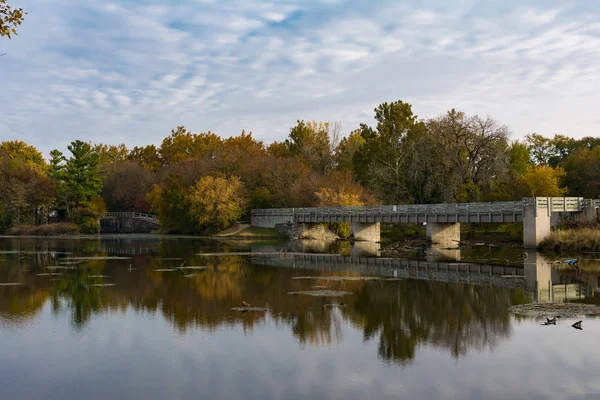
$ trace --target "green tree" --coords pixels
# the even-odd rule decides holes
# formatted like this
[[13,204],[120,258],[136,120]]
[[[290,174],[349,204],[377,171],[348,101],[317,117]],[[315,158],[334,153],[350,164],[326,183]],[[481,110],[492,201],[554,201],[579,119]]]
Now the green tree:
[[426,130],[425,124],[414,115],[410,104],[399,101],[390,103],[384,103],[375,109],[376,130],[362,123],[360,130],[365,143],[353,154],[354,169],[361,182],[374,191],[379,199],[388,204],[396,204],[406,202],[414,202],[414,196],[410,191],[408,182],[412,159],[412,146],[416,139],[425,134]]
[[[65,210],[67,218],[74,221],[79,216],[90,217],[89,212],[85,211],[91,200],[99,196],[102,188],[102,172],[100,168],[100,157],[98,153],[93,150],[91,144],[76,140],[67,147],[71,153],[71,157],[66,160],[62,153],[56,150],[52,151],[49,171],[56,183],[58,190],[58,196],[61,202],[60,207]],[[85,224],[90,225],[89,220]]]
[[341,127],[340,123],[321,122],[313,121],[305,122],[299,120],[295,126],[290,129],[289,138],[284,142],[288,153],[307,162],[310,167],[319,172],[325,172],[331,169],[334,164],[334,151],[338,144]]
[[237,176],[225,177],[204,176],[191,189],[189,194],[190,214],[200,226],[215,230],[226,228],[241,217],[244,209],[243,183]]
[[353,169],[353,158],[355,153],[364,145],[365,141],[362,136],[360,130],[353,130],[348,136],[343,138],[337,148],[335,153],[337,168],[341,170],[346,169]]
[[565,183],[569,189],[570,195],[596,199],[600,197],[600,146],[597,146],[592,149],[582,148],[571,154],[564,163],[565,175]]
[[21,8],[15,8],[13,9],[10,5],[6,4],[6,0],[0,0],[0,37],[6,36],[11,40],[11,35],[15,34],[16,36],[17,32],[16,28],[23,23],[24,17],[27,13]]

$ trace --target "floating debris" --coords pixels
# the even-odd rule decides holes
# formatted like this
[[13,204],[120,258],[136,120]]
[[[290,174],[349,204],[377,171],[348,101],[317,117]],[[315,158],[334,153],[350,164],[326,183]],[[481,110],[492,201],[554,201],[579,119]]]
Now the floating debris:
[[380,280],[385,279],[381,277],[374,277],[352,276],[298,276],[296,277],[292,277],[292,279],[301,280],[314,280],[337,281],[359,281]]
[[244,312],[252,311],[259,312],[263,312],[268,311],[268,308],[262,307],[234,307],[230,310]]
[[314,290],[312,291],[304,291],[290,292],[286,294],[291,295],[305,295],[319,297],[340,297],[348,295],[352,295],[352,293],[347,291],[327,290]]
[[65,274],[61,273],[41,273],[37,274],[37,276],[62,276]]
[[187,266],[185,267],[181,267],[178,269],[197,270],[204,270],[210,268],[206,266]]
[[8,287],[9,286],[18,286],[23,285],[23,283],[15,282],[7,282],[5,283],[0,283],[0,286]]
[[63,265],[76,265],[81,264],[82,261],[59,261],[56,263]]
[[159,272],[170,272],[177,271],[177,269],[169,268],[164,268],[160,269],[155,269],[152,271]]
[[197,273],[193,273],[191,274],[184,274],[183,277],[186,278],[191,278],[198,275]]
[[320,286],[316,285],[318,286],[311,286],[311,288],[316,289],[325,289],[328,287],[326,286]]
[[325,304],[324,307],[328,307],[332,308],[337,307],[344,307],[347,305],[344,303],[340,303],[338,304]]
[[108,278],[111,276],[105,275],[101,275],[97,274],[99,275],[91,275],[87,277],[90,278],[98,278],[102,279],[104,278]]
[[525,304],[512,306],[508,309],[514,314],[520,316],[532,318],[546,318],[547,315],[554,315],[563,318],[572,318],[580,316],[600,316],[600,306],[589,304],[563,303],[538,303],[536,304]]
[[95,287],[107,287],[116,286],[116,284],[112,283],[103,283],[99,284],[93,284],[90,286]]
[[177,261],[184,260],[184,258],[164,258],[158,257],[160,258],[155,258],[159,260],[173,261]]
[[75,267],[67,266],[62,265],[64,266],[51,266],[45,267],[45,269],[54,270],[75,270],[79,268]]
[[127,260],[131,259],[131,257],[111,256],[99,256],[97,257],[71,257],[66,259],[66,260],[70,261],[74,261],[101,260]]

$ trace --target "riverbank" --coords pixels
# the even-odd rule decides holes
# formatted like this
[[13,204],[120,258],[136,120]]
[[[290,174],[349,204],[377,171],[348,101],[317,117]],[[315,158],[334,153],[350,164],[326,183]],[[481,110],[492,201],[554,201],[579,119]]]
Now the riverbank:
[[597,252],[600,252],[600,228],[579,228],[575,229],[555,230],[546,238],[540,243],[539,250],[544,252],[563,253]]

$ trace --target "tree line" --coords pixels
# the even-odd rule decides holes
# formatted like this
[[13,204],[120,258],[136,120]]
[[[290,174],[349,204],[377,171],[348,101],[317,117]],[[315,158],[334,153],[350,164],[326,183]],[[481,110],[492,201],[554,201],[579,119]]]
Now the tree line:
[[[240,135],[224,139],[211,132],[193,133],[182,126],[176,127],[160,144],[128,148],[124,145],[93,144],[77,140],[68,145],[68,154],[53,149],[48,160],[33,146],[18,140],[2,142],[0,146],[0,231],[24,224],[37,225],[53,221],[68,221],[77,224],[83,232],[98,232],[98,217],[109,211],[134,211],[157,213],[165,231],[176,233],[205,233],[225,229],[237,220],[248,219],[252,208],[324,206],[346,206],[519,200],[531,196],[579,196],[596,199],[600,192],[600,138],[587,137],[579,140],[562,135],[550,138],[534,133],[519,141],[510,141],[508,128],[490,117],[470,116],[454,109],[436,118],[425,120],[414,114],[410,104],[398,101],[379,105],[375,110],[375,125],[362,124],[346,136],[342,136],[340,123],[297,121],[285,140],[266,144],[243,131]],[[344,226],[332,226],[344,235]]]

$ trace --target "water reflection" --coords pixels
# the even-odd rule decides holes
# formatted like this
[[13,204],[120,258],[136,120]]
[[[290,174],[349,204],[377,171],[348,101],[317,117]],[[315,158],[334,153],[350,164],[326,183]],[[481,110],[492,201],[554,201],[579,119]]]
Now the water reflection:
[[[43,310],[44,304],[50,304],[54,316],[68,314],[74,330],[81,331],[95,315],[133,310],[140,314],[158,312],[182,334],[193,328],[212,333],[221,327],[242,326],[246,332],[252,332],[257,326],[269,324],[286,327],[300,345],[316,347],[341,345],[344,341],[344,326],[348,324],[361,332],[365,342],[376,342],[380,359],[405,365],[415,358],[418,348],[425,345],[443,349],[457,359],[471,351],[494,347],[511,336],[511,322],[508,306],[531,301],[560,301],[592,297],[598,285],[597,274],[553,269],[552,261],[532,252],[525,263],[519,262],[513,251],[499,250],[486,259],[505,260],[492,263],[458,262],[457,250],[437,249],[421,259],[392,259],[355,256],[364,253],[365,249],[343,249],[342,254],[317,254],[291,255],[200,257],[197,253],[241,251],[278,252],[282,244],[266,244],[245,248],[238,243],[143,237],[139,239],[118,237],[110,240],[63,240],[5,239],[1,241],[0,282],[19,282],[23,285],[0,288],[0,316],[3,324],[25,325]],[[325,286],[329,289],[351,292],[351,296],[340,299],[327,297],[293,296],[287,293],[308,290],[315,286]],[[384,280],[298,280],[293,278],[301,275],[326,276],[378,276]],[[50,266],[67,265],[74,256],[117,256],[131,257],[127,259],[93,259],[81,261],[74,270],[63,269],[49,270]],[[267,310],[242,313],[231,309],[241,305],[242,300]],[[190,266],[206,266],[204,270],[178,270],[183,260]],[[462,255],[463,260],[476,259],[477,254]],[[290,250],[310,250],[310,245]],[[56,271],[57,275],[47,275],[48,271]]]

